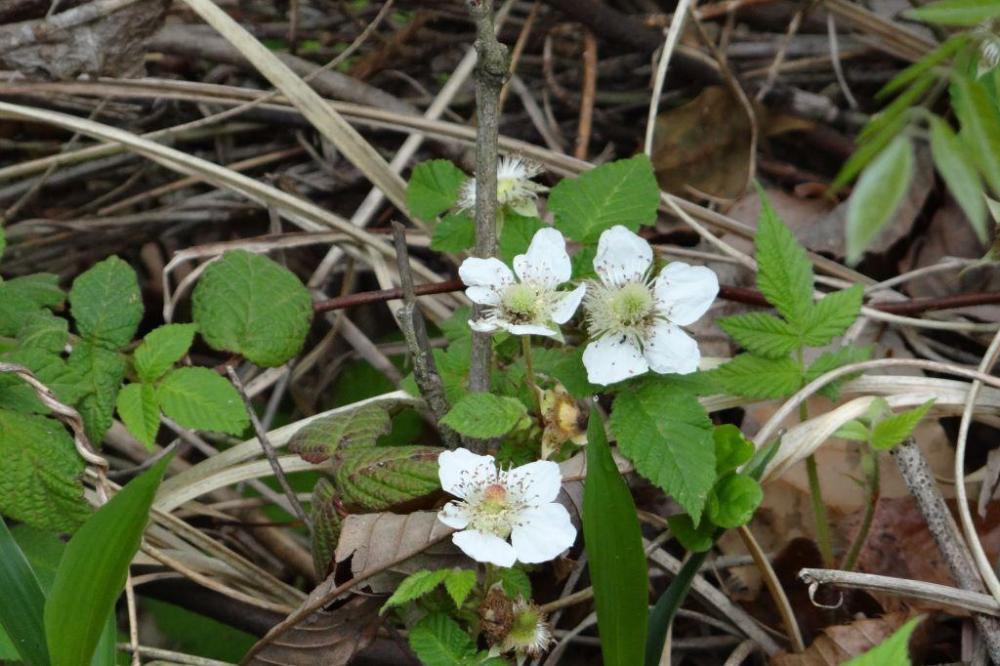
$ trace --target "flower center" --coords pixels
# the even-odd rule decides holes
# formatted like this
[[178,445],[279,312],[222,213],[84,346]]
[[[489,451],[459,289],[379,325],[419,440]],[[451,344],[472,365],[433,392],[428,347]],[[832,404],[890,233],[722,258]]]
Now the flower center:
[[501,513],[507,509],[507,490],[503,485],[497,484],[492,484],[483,490],[481,510],[483,513],[495,515]]
[[611,295],[608,303],[610,312],[621,327],[634,327],[644,322],[653,309],[653,298],[648,287],[641,283],[628,283],[620,288],[616,294]]
[[518,283],[509,286],[505,291],[501,300],[503,309],[508,319],[514,323],[522,323],[535,320],[539,307],[539,292],[530,284]]

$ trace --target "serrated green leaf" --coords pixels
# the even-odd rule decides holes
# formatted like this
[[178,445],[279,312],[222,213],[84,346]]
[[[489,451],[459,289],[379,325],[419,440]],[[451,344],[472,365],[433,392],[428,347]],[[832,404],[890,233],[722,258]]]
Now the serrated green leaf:
[[560,348],[539,348],[533,350],[534,371],[548,376],[560,382],[572,396],[579,399],[585,399],[600,392],[602,387],[591,384],[587,378],[587,372],[582,362],[583,348],[558,347]]
[[934,72],[926,72],[915,79],[911,85],[878,113],[863,127],[856,140],[857,144],[864,144],[881,133],[897,124],[901,119],[905,121],[904,115],[917,104],[921,96],[939,79]]
[[704,520],[696,527],[688,514],[679,514],[668,517],[667,522],[672,535],[685,549],[694,553],[702,553],[711,549],[715,540],[716,527],[709,521]]
[[784,358],[802,346],[801,335],[797,332],[785,321],[767,313],[752,312],[728,317],[718,320],[720,327],[742,347],[749,352],[768,358]]
[[387,411],[378,405],[368,405],[343,414],[336,414],[316,419],[299,429],[292,435],[288,445],[289,450],[300,455],[304,460],[317,464],[324,462],[334,455],[341,449],[360,447],[374,447],[379,437],[388,433],[391,428],[391,420]]
[[270,367],[281,365],[299,353],[311,326],[313,314],[311,297],[299,279],[291,271],[266,257],[241,250],[228,252],[206,269],[193,293],[193,318],[206,342],[214,349],[238,353],[259,366]]
[[883,131],[874,136],[867,142],[859,146],[841,168],[828,189],[828,195],[832,196],[853,179],[878,155],[888,146],[907,125],[907,116],[899,116],[885,127]]
[[62,352],[68,340],[68,322],[46,310],[39,310],[26,317],[24,322],[17,333],[18,343],[21,347],[38,349],[44,351],[58,354]]
[[1000,194],[1000,111],[984,84],[963,76],[955,76],[952,88],[952,103],[961,122],[962,134],[968,149],[994,194]]
[[870,444],[874,450],[884,450],[889,449],[899,444],[909,437],[934,403],[932,399],[915,408],[894,414],[874,424],[871,430]]
[[2,282],[0,286],[0,336],[16,336],[21,327],[26,323],[27,319],[36,313],[40,312],[42,308],[26,297],[9,288],[9,282]]
[[887,639],[867,652],[846,662],[843,666],[910,666],[911,662],[908,650],[908,644],[911,636],[917,625],[923,620],[923,615],[911,619]]
[[693,395],[669,387],[647,384],[633,391],[622,392],[616,397],[611,418],[611,427],[618,441],[619,448],[634,464],[637,471],[676,499],[692,516],[695,521],[699,520],[709,492],[715,481],[715,455],[711,423],[703,407]]
[[[864,361],[870,358],[872,350],[871,346],[858,347],[852,346],[845,346],[822,354],[807,368],[805,375],[804,382],[809,383],[824,374],[845,365]],[[834,400],[839,399],[839,392],[842,385],[857,375],[848,375],[825,385],[818,393]]]
[[512,430],[526,413],[523,403],[513,398],[497,396],[486,393],[469,393],[459,400],[441,420],[442,424],[451,428],[460,434],[478,438],[498,437]]
[[834,338],[843,334],[857,318],[861,307],[863,295],[863,286],[859,284],[846,289],[827,294],[809,310],[803,332],[803,339],[806,345],[815,347],[824,346],[830,343]]
[[898,137],[864,169],[848,202],[846,227],[847,243],[847,262],[853,266],[860,260],[866,248],[892,218],[909,189],[914,170],[913,148],[910,138],[904,135]]
[[716,475],[720,477],[729,472],[735,470],[744,463],[751,459],[755,450],[753,444],[745,438],[739,428],[730,424],[724,424],[713,428],[713,440],[715,448],[716,462]]
[[510,568],[502,568],[497,573],[498,578],[506,594],[510,597],[515,599],[519,597],[526,599],[532,599],[532,587],[530,579],[527,574],[523,569],[514,566]]
[[339,461],[334,472],[334,480],[346,506],[361,512],[378,512],[413,499],[425,496],[440,488],[437,459],[443,449],[435,447],[409,446],[392,447],[365,447],[340,450],[337,455]]
[[870,437],[870,432],[864,423],[858,420],[850,420],[839,427],[833,436],[839,438],[861,442],[868,442]]
[[723,390],[729,394],[753,398],[767,399],[784,397],[792,394],[802,386],[802,370],[798,363],[790,358],[770,359],[750,354],[741,354],[713,371],[714,377]]
[[[648,602],[648,576],[641,532],[632,495],[616,465],[607,442],[603,420],[595,411],[590,418],[586,451],[587,465],[583,502],[583,528],[604,664],[611,666],[628,666],[641,663],[646,637],[646,622]],[[614,415],[618,413],[620,398],[616,400]]]
[[80,478],[85,465],[76,453],[72,438],[58,422],[42,416],[17,413],[0,409],[0,457],[3,461],[3,473],[0,477],[0,513],[40,528],[63,532],[68,532],[77,528],[90,512],[83,496],[83,488]]
[[125,361],[115,352],[91,342],[80,342],[74,348],[68,360],[68,369],[81,378],[81,389],[84,395],[76,405],[84,420],[86,428],[86,433],[92,445],[97,447],[112,424],[117,395],[124,377],[126,366]]
[[806,252],[778,216],[762,188],[759,192],[761,207],[757,231],[754,239],[756,260],[758,264],[757,285],[769,303],[773,305],[794,329],[801,330],[808,312],[812,305],[813,269]]
[[939,0],[914,9],[909,10],[904,14],[909,18],[920,20],[931,23],[954,26],[974,26],[991,20],[1000,16],[1000,0]]
[[519,215],[515,213],[507,212],[504,216],[503,226],[499,233],[498,250],[499,257],[507,264],[511,264],[515,256],[525,253],[536,232],[546,226],[538,217],[528,217]]
[[239,394],[227,380],[208,368],[196,367],[186,367],[174,370],[167,375],[157,387],[156,395],[157,401],[165,414],[182,426],[193,429],[214,431],[237,435],[241,434],[249,424],[249,419]]
[[453,207],[456,203],[461,186],[469,177],[448,160],[439,159],[423,162],[414,167],[407,188],[407,206],[412,214],[423,221],[430,222],[442,213]]
[[338,543],[343,521],[337,509],[337,494],[333,485],[326,477],[320,477],[317,481],[312,492],[311,503],[311,518],[313,523],[312,544],[312,555],[317,577],[321,580],[327,577],[335,560],[335,551]]
[[116,256],[111,256],[95,265],[74,280],[69,296],[71,312],[80,335],[90,341],[114,349],[123,348],[132,341],[143,315],[143,304],[136,273],[127,263]]
[[14,649],[14,653],[5,658],[11,661],[22,661],[29,666],[48,666],[49,658],[45,635],[43,618],[45,598],[39,579],[1,517],[0,519],[0,595],[5,600],[0,606],[0,633],[12,637],[11,645]]
[[449,571],[447,576],[444,581],[445,588],[457,608],[461,609],[469,595],[477,584],[477,571],[468,569],[454,569]]
[[742,474],[730,473],[718,481],[710,494],[706,508],[706,516],[714,525],[729,529],[738,527],[747,523],[753,515],[763,498],[763,492],[758,482],[751,478]]
[[646,155],[641,154],[634,157],[601,165],[575,178],[565,178],[551,190],[548,201],[549,210],[555,215],[555,225],[566,237],[583,242],[595,242],[602,232],[616,225],[622,225],[634,231],[655,221],[659,200],[659,189],[650,160]]
[[985,246],[989,236],[986,220],[986,207],[981,178],[975,167],[973,159],[965,145],[945,121],[937,116],[930,116],[931,144],[932,156],[936,167],[947,185],[949,190],[965,213],[978,237]]
[[[1,356],[5,361],[22,365],[28,369],[55,394],[59,400],[67,404],[74,404],[85,394],[86,388],[81,374],[75,370],[70,369],[65,361],[55,353],[32,347],[21,347]],[[0,384],[4,387],[0,394],[0,405],[16,411],[26,411],[47,414],[50,410],[37,399],[33,390],[20,379],[11,375],[0,375]]]
[[159,428],[160,409],[156,397],[156,390],[152,385],[143,383],[133,383],[125,386],[118,394],[116,404],[118,413],[129,432],[138,440],[151,449],[155,441]]
[[59,286],[59,276],[51,273],[35,273],[29,275],[11,279],[5,282],[8,294],[16,294],[25,298],[40,307],[49,308],[59,308],[65,300],[65,294]]
[[166,324],[155,329],[146,335],[141,343],[134,352],[134,364],[140,379],[146,382],[153,382],[160,378],[187,354],[192,342],[197,328],[196,324]]
[[947,59],[963,48],[968,42],[968,37],[964,35],[955,35],[948,39],[922,58],[904,69],[890,80],[876,95],[877,100],[883,98],[909,84],[919,78],[926,72]]
[[417,571],[404,579],[385,603],[380,610],[380,615],[391,609],[418,599],[431,592],[447,578],[450,572],[447,568],[433,571],[425,570]]
[[475,645],[470,637],[456,622],[446,615],[436,613],[427,616],[415,625],[409,635],[410,647],[425,666],[467,666],[476,655]]
[[430,245],[432,249],[443,252],[457,253],[467,250],[475,244],[475,222],[466,214],[453,214],[446,216],[434,227]]
[[138,549],[156,491],[171,457],[165,457],[148,470],[128,483],[84,523],[67,544],[45,606],[44,618],[52,666],[79,666],[90,663],[108,618],[125,584],[129,565]]

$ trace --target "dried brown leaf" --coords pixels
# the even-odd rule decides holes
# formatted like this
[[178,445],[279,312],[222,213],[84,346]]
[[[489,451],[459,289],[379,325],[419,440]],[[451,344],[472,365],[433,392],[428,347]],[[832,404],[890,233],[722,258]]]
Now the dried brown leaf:
[[857,620],[849,624],[831,626],[826,628],[802,654],[781,654],[774,657],[771,661],[772,666],[837,666],[869,650],[886,639],[907,621],[912,616],[908,613],[899,612],[886,615],[879,618]]

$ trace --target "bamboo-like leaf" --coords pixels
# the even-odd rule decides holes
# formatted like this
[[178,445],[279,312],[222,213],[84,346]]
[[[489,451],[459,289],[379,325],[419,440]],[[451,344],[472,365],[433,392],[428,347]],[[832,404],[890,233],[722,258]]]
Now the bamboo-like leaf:
[[867,246],[891,219],[909,188],[914,170],[913,148],[909,138],[904,135],[898,137],[880,154],[869,165],[862,174],[848,203],[847,220],[847,262],[855,265],[861,258]]
[[2,518],[0,518],[0,612],[0,626],[11,639],[21,658],[29,666],[46,666],[49,662],[43,617],[45,599],[43,591],[34,571],[8,529]]

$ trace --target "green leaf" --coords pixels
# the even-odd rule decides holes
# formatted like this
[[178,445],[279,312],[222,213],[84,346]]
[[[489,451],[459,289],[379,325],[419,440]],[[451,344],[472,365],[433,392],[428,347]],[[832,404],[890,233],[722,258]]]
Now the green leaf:
[[59,355],[63,351],[68,339],[68,322],[46,310],[40,310],[27,316],[17,333],[19,347],[37,349]]
[[963,76],[955,76],[952,91],[952,103],[961,122],[962,134],[968,149],[994,194],[1000,194],[1000,110],[983,84]]
[[951,37],[916,62],[904,69],[892,79],[876,94],[876,98],[880,99],[900,89],[921,77],[924,73],[949,58],[964,47],[968,42],[968,36],[959,34]]
[[328,576],[331,566],[335,561],[335,553],[342,527],[342,519],[337,509],[337,498],[336,491],[332,483],[325,477],[320,477],[317,481],[312,492],[311,503],[311,516],[313,524],[312,543],[312,554],[317,577],[320,581]]
[[39,306],[26,297],[18,293],[11,288],[8,282],[0,283],[0,336],[15,336],[31,315],[42,310]]
[[623,392],[615,399],[611,420],[611,428],[617,439],[620,450],[633,462],[638,472],[669,494],[698,521],[715,479],[715,455],[711,423],[703,407],[693,395],[673,388],[647,384],[635,390]]
[[834,437],[861,442],[868,442],[871,434],[869,430],[865,424],[858,420],[850,420],[842,425],[834,434]]
[[991,20],[1000,16],[1000,0],[940,0],[905,12],[906,17],[924,21],[930,23],[955,26],[974,26]]
[[[857,347],[853,346],[844,346],[832,351],[823,353],[809,366],[805,373],[804,382],[809,383],[824,374],[844,365],[861,362],[869,359],[872,352],[872,346]],[[843,384],[857,375],[853,374],[841,378],[827,384],[818,392],[832,400],[838,400],[840,388]]]
[[466,214],[452,214],[443,218],[433,229],[430,247],[436,251],[458,253],[471,248],[475,242],[475,222]]
[[457,402],[447,414],[441,419],[441,423],[461,434],[477,438],[499,437],[512,430],[526,413],[523,403],[513,398],[496,396],[488,393],[469,393]]
[[659,200],[659,189],[650,160],[646,155],[641,154],[634,157],[601,165],[575,178],[565,178],[551,190],[548,201],[549,210],[555,215],[555,226],[569,238],[583,242],[595,242],[602,232],[616,225],[622,225],[634,231],[655,221]]
[[206,269],[193,293],[193,317],[204,339],[213,349],[238,353],[259,366],[268,367],[279,366],[299,353],[311,326],[313,314],[311,297],[299,279],[291,271],[268,258],[241,250],[227,252]]
[[81,378],[79,390],[84,394],[77,406],[85,422],[87,436],[92,444],[98,446],[112,423],[116,400],[125,373],[126,363],[118,354],[95,343],[83,341],[75,346],[68,360],[68,370]]
[[86,339],[113,349],[120,349],[129,344],[135,335],[143,315],[143,303],[135,271],[124,261],[116,256],[111,256],[95,265],[74,280],[69,296],[70,307],[78,332]]
[[917,625],[922,621],[924,616],[919,616],[911,619],[887,639],[867,652],[846,662],[843,666],[910,666],[911,662],[908,653],[908,644],[911,636]]
[[208,368],[196,367],[185,367],[171,371],[157,387],[156,398],[164,413],[179,424],[188,428],[221,432],[236,435],[241,434],[250,423],[242,401],[237,391],[227,380]]
[[801,330],[812,305],[813,269],[806,252],[778,216],[764,192],[760,189],[761,211],[754,241],[756,258],[758,265],[757,284],[767,301],[772,304],[794,329]]
[[896,126],[900,120],[906,121],[905,114],[916,105],[921,97],[938,79],[935,73],[927,72],[915,79],[911,85],[878,113],[863,127],[856,140],[858,144],[863,144],[878,136],[883,132]]
[[601,387],[591,384],[587,378],[587,372],[582,362],[583,348],[575,348],[560,347],[558,348],[541,348],[533,349],[535,371],[548,376],[560,382],[572,396],[582,400],[601,392]]
[[425,570],[418,571],[405,578],[381,608],[380,614],[384,614],[389,609],[400,606],[417,599],[431,592],[448,577],[451,571],[446,569],[431,571]]
[[847,262],[852,265],[858,262],[869,244],[892,218],[909,189],[914,169],[913,147],[909,138],[904,135],[898,137],[866,167],[858,181],[848,203],[846,228],[847,236]]
[[313,420],[295,432],[288,443],[289,450],[300,455],[304,460],[317,464],[324,462],[337,453],[339,449],[359,447],[373,447],[379,437],[388,433],[391,428],[391,420],[387,411],[378,405],[368,405],[343,414],[335,414]]
[[427,616],[415,625],[410,633],[409,640],[410,647],[425,666],[467,666],[476,655],[476,649],[471,637],[452,619],[445,614],[436,613]]
[[407,189],[407,206],[412,214],[422,220],[429,222],[455,205],[462,185],[469,177],[448,160],[440,159],[420,163],[413,169]]
[[437,459],[443,449],[434,447],[410,446],[372,447],[342,450],[338,456],[341,460],[334,470],[334,478],[346,506],[365,512],[383,511],[395,505],[427,495],[440,488]]
[[932,115],[929,120],[931,133],[931,149],[934,163],[955,199],[967,216],[981,242],[986,245],[989,236],[986,220],[986,208],[981,179],[975,167],[973,159],[965,145],[946,122],[937,116]]
[[827,294],[809,310],[803,338],[806,345],[816,347],[823,346],[830,343],[834,338],[843,334],[857,318],[862,304],[863,286],[859,284],[846,289]]
[[711,549],[715,540],[716,528],[709,520],[704,520],[696,527],[688,514],[679,514],[668,517],[667,522],[672,535],[685,549],[694,553],[706,552]]
[[646,624],[648,597],[648,576],[641,532],[632,496],[615,463],[608,445],[602,418],[596,411],[591,414],[588,430],[587,463],[583,502],[583,529],[597,616],[603,662],[606,666],[632,666],[641,662],[646,638]]
[[7,244],[4,229],[3,231],[3,226],[0,226],[0,259],[2,259]]
[[510,597],[515,599],[519,597],[526,599],[532,599],[532,587],[530,579],[524,570],[516,567],[500,569],[497,573],[500,582],[506,594]]
[[770,359],[750,354],[741,354],[713,371],[714,378],[724,391],[730,394],[747,397],[767,399],[784,397],[792,394],[802,386],[802,369],[797,362],[790,358]]
[[90,662],[106,620],[124,586],[130,562],[138,549],[155,493],[170,460],[169,455],[129,483],[86,521],[68,542],[45,606],[44,618],[52,666],[79,666]]
[[477,571],[468,569],[454,569],[449,571],[448,575],[444,581],[446,590],[457,608],[461,609],[467,598],[474,588],[477,582]]
[[0,513],[40,528],[66,532],[76,529],[89,514],[89,508],[83,498],[83,487],[79,478],[84,468],[83,462],[76,453],[72,439],[60,423],[46,417],[12,412],[0,408],[0,458],[3,462],[3,472],[0,476]]
[[498,245],[499,257],[506,263],[511,264],[515,256],[525,253],[536,232],[546,226],[538,217],[528,217],[515,214],[507,211],[504,216],[504,221],[500,233]]
[[755,450],[754,445],[745,438],[739,428],[730,424],[724,424],[713,428],[713,437],[716,459],[716,475],[720,477],[729,472],[735,470],[744,463],[751,459]]
[[156,390],[152,385],[143,383],[133,383],[125,386],[118,394],[116,404],[118,413],[129,432],[145,445],[152,449],[159,428],[160,410],[156,396]]
[[828,190],[828,196],[832,196],[845,185],[856,177],[870,162],[886,148],[907,125],[907,116],[899,116],[885,127],[883,131],[874,136],[867,142],[859,146],[841,168]]
[[706,515],[712,523],[720,527],[729,529],[738,527],[747,523],[750,519],[763,498],[763,492],[758,482],[751,478],[742,474],[730,473],[719,480],[713,489],[706,507]]
[[37,306],[47,308],[56,308],[61,307],[65,299],[65,294],[58,284],[60,279],[58,275],[50,273],[36,273],[8,280],[4,283],[9,294],[15,294],[29,300]]
[[141,343],[136,349],[134,355],[134,362],[137,374],[142,381],[153,382],[161,377],[186,355],[193,341],[197,326],[193,324],[166,324],[155,329],[146,335]]
[[876,423],[871,429],[871,437],[870,442],[873,449],[878,450],[884,450],[889,449],[899,444],[909,437],[935,401],[932,399],[915,408],[894,414]]
[[781,359],[803,346],[801,336],[785,321],[769,314],[753,312],[724,318],[718,321],[720,327],[742,347],[751,353],[768,358]]
[[4,521],[0,517],[0,598],[4,599],[0,606],[0,629],[10,637],[20,659],[30,666],[48,666],[49,661],[43,617],[45,597],[38,578]]

